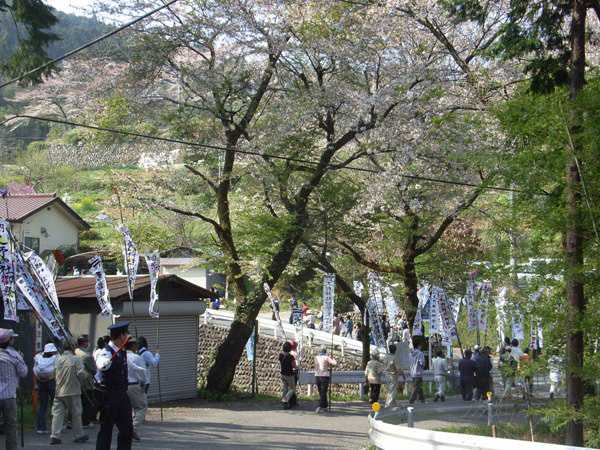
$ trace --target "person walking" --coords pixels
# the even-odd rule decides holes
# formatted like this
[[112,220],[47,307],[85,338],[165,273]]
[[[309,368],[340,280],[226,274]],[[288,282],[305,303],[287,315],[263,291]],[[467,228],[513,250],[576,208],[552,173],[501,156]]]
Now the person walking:
[[316,409],[316,413],[319,413],[328,407],[328,390],[330,382],[330,369],[337,364],[336,360],[327,355],[327,347],[321,346],[319,354],[315,358],[315,377],[320,399],[319,401],[319,405]]
[[88,441],[90,436],[83,434],[82,423],[81,382],[86,375],[82,360],[74,355],[75,342],[65,342],[65,348],[63,354],[58,356],[55,363],[55,374],[56,390],[52,408],[52,430],[50,444],[55,445],[62,443],[61,436],[66,416],[70,414],[73,433],[75,437],[74,442],[81,443]]
[[139,433],[139,428],[143,425],[148,406],[147,399],[146,388],[149,384],[148,379],[148,371],[145,363],[141,356],[137,353],[138,349],[138,344],[134,339],[130,339],[126,345],[128,377],[128,385],[127,392],[131,405],[133,413],[133,426],[132,439],[139,442],[141,439]]
[[405,378],[401,366],[399,356],[397,350],[397,346],[394,344],[389,344],[389,354],[385,355],[384,362],[385,370],[388,376],[388,379],[386,384],[387,392],[387,396],[385,404],[386,408],[395,404],[398,391],[399,381],[400,377]]
[[458,366],[460,377],[460,383],[461,393],[463,401],[472,401],[473,397],[473,391],[476,381],[476,363],[472,359],[472,351],[468,348],[464,354],[463,358],[459,360]]
[[379,401],[381,387],[382,377],[385,367],[380,359],[378,351],[374,350],[371,354],[365,369],[365,377],[369,387],[369,403],[372,404]]
[[14,338],[19,336],[10,329],[0,328],[0,412],[4,420],[4,425],[3,429],[5,436],[5,444],[6,450],[17,450],[17,408],[16,393],[19,383],[19,379],[25,377],[28,371],[27,366],[24,361],[22,355],[13,348]]
[[552,401],[555,396],[559,394],[560,390],[560,386],[562,377],[563,367],[563,359],[556,355],[552,355],[548,360],[549,374],[550,388],[549,393],[549,397]]
[[36,434],[47,434],[47,420],[48,406],[53,400],[55,393],[55,363],[58,351],[56,347],[53,343],[49,343],[44,346],[43,352],[36,354],[34,358],[34,364],[33,371],[36,381],[36,389],[38,393],[38,408],[36,416]]
[[147,340],[144,336],[140,336],[137,340],[139,348],[138,353],[142,358],[144,360],[147,371],[147,383],[145,387],[145,393],[147,394],[149,390],[151,381],[151,369],[157,367],[160,363],[160,356],[158,346],[154,353],[150,351]]
[[118,429],[117,450],[131,450],[133,428],[131,403],[127,394],[128,384],[128,368],[125,347],[130,337],[128,333],[128,322],[119,322],[109,326],[110,340],[103,351],[99,353],[96,359],[96,364],[100,373],[101,382],[104,392],[102,400],[100,418],[100,427],[96,443],[96,450],[111,450],[112,432],[115,425]]
[[280,370],[282,385],[282,396],[281,400],[283,409],[290,409],[291,405],[290,403],[295,393],[296,384],[295,373],[295,360],[291,353],[292,347],[289,341],[283,344],[282,352],[279,354]]
[[83,428],[89,427],[91,423],[96,421],[97,413],[97,408],[94,399],[94,384],[93,380],[97,370],[94,358],[89,352],[89,344],[90,346],[88,335],[81,335],[77,341],[77,347],[75,350],[75,356],[81,359],[85,370],[85,375],[81,381],[81,387],[82,393],[81,397],[82,403],[82,424]]
[[487,393],[491,391],[491,376],[492,364],[487,348],[480,352],[479,359],[475,360],[476,370],[476,386],[477,388],[475,398],[477,401],[486,400]]
[[413,404],[417,398],[423,403],[425,402],[425,398],[422,386],[425,361],[424,355],[421,349],[421,342],[416,342],[412,351],[411,351],[410,374],[412,380],[413,390],[408,403]]
[[448,366],[446,358],[444,358],[441,350],[437,350],[436,357],[432,361],[434,379],[436,386],[436,393],[434,398],[434,402],[441,400],[443,403],[445,400],[445,391],[446,377],[448,373]]

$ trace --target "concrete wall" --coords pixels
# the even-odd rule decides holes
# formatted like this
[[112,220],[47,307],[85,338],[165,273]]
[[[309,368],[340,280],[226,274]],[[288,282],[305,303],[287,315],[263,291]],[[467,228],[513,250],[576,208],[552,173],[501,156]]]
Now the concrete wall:
[[[278,358],[283,342],[264,336],[259,336],[257,348],[257,358],[256,365],[259,393],[263,394],[280,395],[281,391],[280,367]],[[211,356],[211,352],[215,350],[225,337],[227,333],[227,329],[214,326],[201,324],[199,336],[199,383],[203,385],[208,369],[207,365]],[[251,392],[252,372],[252,363],[248,361],[245,350],[236,372],[233,385],[237,390]],[[339,350],[334,350],[333,356],[337,361],[339,370],[360,370],[362,365],[359,357],[347,355],[342,357]],[[312,369],[314,362],[314,357],[318,351],[318,347],[309,348],[305,346],[304,353],[303,365],[307,364]],[[333,385],[333,393],[354,394],[358,393],[358,385]],[[307,393],[307,386],[302,386],[301,391],[302,396]]]
[[[40,243],[39,254],[41,254],[46,250],[52,250],[60,248],[67,248],[72,247],[78,250],[78,229],[66,213],[56,204],[52,204],[29,217],[22,223],[14,224],[14,233],[22,243],[25,237],[40,238]],[[48,237],[42,235],[41,230],[42,226],[46,229]]]

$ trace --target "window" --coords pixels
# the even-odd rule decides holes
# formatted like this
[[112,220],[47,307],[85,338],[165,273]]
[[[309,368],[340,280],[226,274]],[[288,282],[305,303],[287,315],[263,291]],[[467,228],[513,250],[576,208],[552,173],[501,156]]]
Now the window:
[[27,251],[32,250],[39,254],[40,244],[40,238],[26,237],[24,239],[24,243],[23,243],[26,248],[25,250]]

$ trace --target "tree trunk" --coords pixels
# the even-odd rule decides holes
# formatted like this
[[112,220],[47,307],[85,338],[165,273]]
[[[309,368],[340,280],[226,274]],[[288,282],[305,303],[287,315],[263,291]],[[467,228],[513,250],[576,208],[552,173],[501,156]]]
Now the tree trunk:
[[363,321],[364,322],[361,327],[362,329],[362,368],[365,369],[368,362],[370,358],[370,332],[368,311],[366,314],[362,308],[361,311],[362,317],[368,319]]
[[206,389],[209,391],[222,394],[227,392],[232,384],[236,369],[246,344],[252,332],[253,326],[238,320],[234,320],[228,333],[225,339],[219,346],[216,351],[209,371],[207,377]]
[[[576,105],[572,104],[569,127],[573,142],[573,154],[566,166],[566,226],[564,235],[566,293],[568,304],[567,371],[567,404],[579,413],[583,407],[584,393],[584,384],[582,375],[584,356],[584,337],[581,323],[585,309],[584,285],[582,280],[583,258],[583,244],[580,213],[581,209],[581,181],[576,159],[579,147],[578,135],[580,131],[581,117]],[[573,102],[585,85],[585,32],[587,5],[585,0],[573,0],[573,6],[570,36],[571,43],[570,80],[570,97]],[[577,418],[569,422],[567,428],[566,445],[584,446],[584,435],[583,422]]]
[[417,294],[418,290],[418,278],[416,273],[415,262],[416,255],[414,249],[415,248],[407,248],[403,257],[403,279],[405,299],[404,305],[407,317],[409,328],[412,329],[418,305],[418,298]]

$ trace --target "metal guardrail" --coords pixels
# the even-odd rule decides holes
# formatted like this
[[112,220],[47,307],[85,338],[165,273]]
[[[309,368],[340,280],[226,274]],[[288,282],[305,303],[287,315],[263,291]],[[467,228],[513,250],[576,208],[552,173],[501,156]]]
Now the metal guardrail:
[[[336,347],[340,348],[343,353],[348,353],[356,355],[362,355],[362,342],[354,339],[340,336],[306,327],[301,328],[304,339],[304,345],[312,346],[315,345],[325,345],[329,346],[333,344]],[[259,331],[259,335],[268,336],[283,340],[286,339],[293,339],[298,340],[297,330],[295,326],[288,323],[282,323],[285,336],[281,336],[281,331],[276,321],[258,317]],[[234,313],[226,310],[217,310],[207,309],[204,315],[204,323],[229,328],[233,321]],[[371,346],[373,351],[376,347]]]
[[517,450],[593,450],[589,448],[552,444],[536,443],[518,440],[496,438],[434,431],[409,427],[404,425],[397,425],[386,423],[382,420],[369,417],[369,438],[376,448],[382,450],[410,449],[415,450]]

